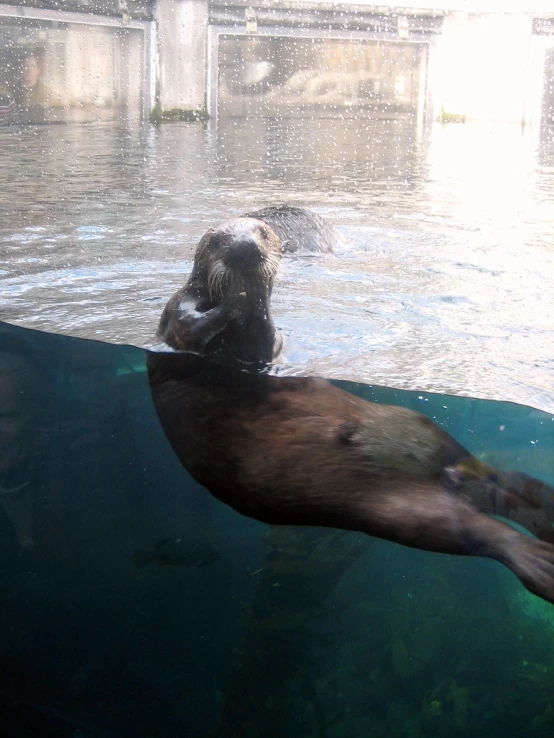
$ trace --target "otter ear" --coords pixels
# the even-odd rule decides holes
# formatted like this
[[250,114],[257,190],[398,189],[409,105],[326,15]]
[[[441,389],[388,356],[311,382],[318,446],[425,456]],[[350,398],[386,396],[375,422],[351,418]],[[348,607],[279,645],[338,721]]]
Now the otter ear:
[[213,236],[216,232],[216,228],[210,227],[204,234],[200,240],[197,246],[197,252],[203,250],[210,242]]
[[210,228],[202,237],[198,243],[195,253],[194,258],[194,268],[197,272],[200,265],[205,251],[209,244],[212,237],[215,232],[214,228]]
[[213,250],[214,249],[219,249],[221,246],[221,242],[219,237],[214,233],[210,239],[209,240],[207,245]]

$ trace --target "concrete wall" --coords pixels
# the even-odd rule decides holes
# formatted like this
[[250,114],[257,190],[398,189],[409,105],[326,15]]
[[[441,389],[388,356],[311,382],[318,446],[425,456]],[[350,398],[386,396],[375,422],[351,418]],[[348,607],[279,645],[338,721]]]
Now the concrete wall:
[[158,63],[158,101],[162,111],[177,109],[182,110],[200,110],[205,108],[206,96],[207,23],[208,13],[207,0],[158,0],[156,8]]
[[[529,6],[522,0],[506,0],[505,4],[512,12],[483,12],[497,7],[501,0],[488,0],[481,3],[476,0],[444,0],[440,3],[446,11],[441,33],[431,41],[428,84],[429,99],[435,116],[442,111],[476,120],[538,123],[540,118],[545,58],[545,53],[554,43],[554,36],[534,36],[532,30],[532,11],[552,4],[552,0],[529,0]],[[176,109],[182,111],[203,110],[206,106],[208,22],[208,0],[156,0],[153,7],[148,0],[135,0],[128,3],[130,8],[155,9],[156,30],[152,37],[156,52],[151,55],[156,87],[156,100],[162,112]],[[104,39],[100,30],[92,45],[83,40],[82,53],[77,42],[70,51],[70,58],[81,56],[97,60],[99,43],[103,60],[109,60],[113,56],[108,33]],[[122,89],[120,103],[132,103],[141,90],[141,86],[133,86],[134,69],[140,65],[141,48],[133,49],[133,69],[121,70],[131,88],[125,96]],[[274,0],[268,8],[293,8],[305,18],[318,6],[318,0]],[[52,84],[52,93],[59,89],[54,105],[66,105],[65,96],[78,97],[78,80],[69,79],[58,85]],[[351,12],[360,9],[382,12],[384,7],[362,0],[349,0],[343,4]],[[87,78],[86,87],[93,87],[91,100],[107,100],[108,93]],[[401,6],[437,7],[440,0],[404,0]],[[49,71],[53,81],[64,77],[64,70],[51,63]],[[102,0],[101,9],[112,7],[118,0]],[[44,4],[56,0],[25,0],[26,4]],[[7,14],[8,6],[0,0],[0,17]],[[240,9],[237,29],[243,27],[244,8]],[[336,10],[341,4],[325,0],[325,5]],[[56,13],[64,21],[73,13]],[[92,80],[97,72],[91,67],[88,73]],[[25,13],[32,17],[32,8],[25,8]],[[393,15],[396,7],[392,3],[388,7]],[[73,0],[82,4],[94,0]],[[104,73],[96,76],[100,80],[107,77]],[[364,38],[364,31],[358,31],[359,38]],[[481,13],[473,7],[481,5]]]
[[[387,3],[376,0],[340,0],[335,4],[355,4],[366,7],[390,8],[392,12],[404,9],[416,9],[454,11],[462,11],[472,13],[554,13],[553,0],[402,0]],[[315,5],[330,5],[333,0],[301,0],[304,4],[309,3]]]
[[[467,120],[513,122],[535,125],[540,122],[542,90],[544,81],[544,52],[551,42],[533,36],[533,14],[552,4],[552,0],[442,0],[412,0],[386,6],[363,0],[349,0],[331,5],[327,0],[273,0],[269,6],[261,2],[265,27],[273,15],[281,24],[283,13],[288,16],[288,28],[293,16],[313,17],[315,33],[319,29],[317,6],[338,10],[342,4],[346,14],[362,18],[358,13],[390,13],[391,19],[403,8],[419,8],[423,18],[425,8],[446,11],[442,20],[442,31],[434,37],[430,34],[428,90],[429,114],[435,117],[443,111],[448,115],[463,117]],[[233,0],[229,3],[211,1],[211,17],[220,25],[234,7],[235,30],[240,26],[245,0]],[[358,31],[359,38],[363,38],[364,31]],[[217,14],[213,8],[224,8]],[[351,24],[354,34],[357,28]]]

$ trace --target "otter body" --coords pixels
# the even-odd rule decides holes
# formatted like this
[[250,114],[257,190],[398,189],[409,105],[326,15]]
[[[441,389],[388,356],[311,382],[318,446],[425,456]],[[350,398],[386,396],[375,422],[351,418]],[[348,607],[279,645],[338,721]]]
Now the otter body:
[[283,253],[330,253],[341,239],[340,234],[320,216],[307,210],[286,205],[267,208],[227,221],[207,231],[197,246],[192,274],[186,284],[171,297],[163,312],[157,331],[158,337],[174,350],[191,351],[232,363],[237,361],[253,366],[263,367],[279,358],[284,340],[272,321],[270,300],[276,272]]
[[[554,604],[554,543],[552,488],[517,472],[500,472],[485,466],[424,415],[403,408],[373,404],[345,392],[323,380],[291,377],[282,378],[223,367],[189,354],[150,354],[148,364],[152,395],[161,424],[178,457],[191,474],[216,497],[243,514],[270,524],[323,526],[359,531],[417,548],[444,553],[492,557],[510,568],[530,591]],[[541,541],[528,537],[482,512],[491,512],[509,517],[529,528]]]
[[156,335],[174,350],[191,351],[229,361],[262,366],[276,359],[281,351],[283,341],[281,335],[274,325],[270,310],[270,299],[274,280],[282,252],[281,242],[275,232],[262,221],[251,218],[237,218],[210,229],[199,242],[194,259],[193,270],[186,284],[171,297],[162,314]]
[[255,218],[264,222],[276,232],[282,243],[284,253],[331,253],[342,240],[338,231],[322,217],[308,210],[287,205],[267,207],[247,214],[242,217]]

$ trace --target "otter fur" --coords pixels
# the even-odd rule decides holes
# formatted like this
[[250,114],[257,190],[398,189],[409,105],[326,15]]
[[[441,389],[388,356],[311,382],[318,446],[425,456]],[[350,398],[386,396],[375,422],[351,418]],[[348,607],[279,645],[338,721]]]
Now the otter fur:
[[271,227],[277,234],[281,240],[284,253],[302,253],[306,254],[327,253],[332,253],[342,240],[341,236],[334,226],[321,216],[309,210],[285,204],[277,206],[270,206],[247,214],[243,217],[254,218],[261,220]]
[[194,352],[232,362],[239,362],[254,366],[264,366],[277,358],[281,351],[283,342],[281,334],[275,327],[270,309],[270,300],[274,281],[282,253],[281,241],[273,229],[261,220],[250,218],[235,218],[208,230],[197,245],[192,272],[186,284],[171,297],[162,314],[157,331],[158,337],[174,350]]
[[[501,472],[483,464],[426,416],[404,408],[370,403],[317,378],[279,377],[218,365],[193,354],[151,353],[147,361],[153,401],[162,426],[180,461],[212,494],[241,513],[269,524],[320,526],[359,531],[408,546],[443,553],[489,557],[509,567],[530,591],[554,604],[554,488],[519,472]],[[538,536],[534,539],[484,513],[492,513],[510,518]]]

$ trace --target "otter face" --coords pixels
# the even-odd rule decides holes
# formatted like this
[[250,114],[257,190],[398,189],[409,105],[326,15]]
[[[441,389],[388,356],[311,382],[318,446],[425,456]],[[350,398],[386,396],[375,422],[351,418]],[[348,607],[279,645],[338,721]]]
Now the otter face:
[[235,218],[207,231],[199,243],[195,257],[195,268],[204,270],[211,299],[259,287],[266,290],[272,287],[282,254],[282,244],[274,230],[262,221],[251,218]]

